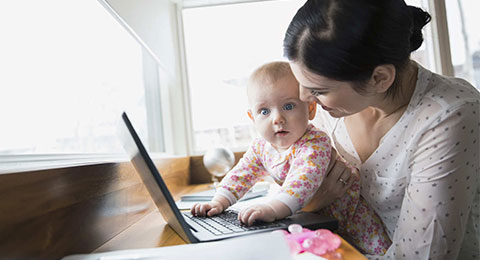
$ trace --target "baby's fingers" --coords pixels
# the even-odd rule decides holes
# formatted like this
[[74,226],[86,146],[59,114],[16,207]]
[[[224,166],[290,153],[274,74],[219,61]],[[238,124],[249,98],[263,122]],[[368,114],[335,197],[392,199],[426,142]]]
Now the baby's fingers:
[[200,212],[202,217],[205,216],[206,216],[207,212],[213,207],[210,204],[206,203],[205,204],[201,204],[200,208]]
[[192,210],[194,210],[194,214],[195,216],[199,216],[203,217],[206,216],[206,212],[212,207],[206,203],[203,204],[195,204]]
[[248,226],[252,226],[255,221],[256,220],[261,218],[261,213],[258,211],[253,211],[249,216],[246,223],[247,225]]
[[195,216],[196,214],[196,206],[199,204],[197,203],[196,203],[191,207],[190,212],[191,214]]
[[220,208],[216,207],[212,207],[209,211],[208,209],[207,216],[209,217],[219,214],[222,212]]
[[247,208],[247,209],[241,212],[240,211],[239,218],[240,222],[248,226],[249,226],[253,224],[255,220],[259,218],[259,212],[253,208]]
[[252,208],[246,208],[248,209],[244,209],[240,211],[238,215],[238,219],[241,223],[246,224],[247,224],[248,218],[250,215],[252,210],[250,209]]

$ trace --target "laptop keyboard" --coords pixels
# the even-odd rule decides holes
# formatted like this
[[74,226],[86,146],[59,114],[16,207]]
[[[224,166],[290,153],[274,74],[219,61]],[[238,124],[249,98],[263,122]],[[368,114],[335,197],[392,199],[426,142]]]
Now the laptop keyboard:
[[252,226],[246,226],[242,224],[238,219],[237,212],[227,210],[221,214],[211,217],[202,217],[194,216],[189,212],[182,212],[184,215],[196,223],[215,235],[229,234],[236,233],[246,232],[251,230],[268,229],[266,228],[284,227],[285,224],[277,222],[268,223],[266,222],[262,222],[256,223]]

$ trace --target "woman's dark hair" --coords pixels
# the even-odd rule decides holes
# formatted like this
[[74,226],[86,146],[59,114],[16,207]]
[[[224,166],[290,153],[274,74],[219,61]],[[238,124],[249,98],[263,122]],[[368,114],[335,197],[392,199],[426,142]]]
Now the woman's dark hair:
[[[284,54],[288,60],[302,63],[312,72],[339,81],[350,81],[356,83],[354,87],[357,92],[362,93],[365,81],[370,78],[375,67],[385,64],[393,64],[399,74],[409,61],[410,53],[419,48],[423,42],[422,29],[431,19],[430,15],[419,8],[405,5],[404,0],[308,0],[297,12],[290,24],[284,37]],[[396,81],[387,91],[387,96],[394,96],[396,92]]]

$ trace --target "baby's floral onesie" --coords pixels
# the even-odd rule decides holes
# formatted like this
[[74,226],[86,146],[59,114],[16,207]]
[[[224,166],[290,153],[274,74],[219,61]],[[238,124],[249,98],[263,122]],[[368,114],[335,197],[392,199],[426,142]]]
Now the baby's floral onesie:
[[[305,134],[288,149],[283,152],[279,152],[269,143],[263,139],[256,139],[239,162],[225,177],[218,186],[217,193],[227,198],[232,205],[239,199],[257,182],[263,179],[268,174],[282,187],[274,198],[280,201],[290,208],[291,212],[294,213],[305,206],[316,192],[326,175],[331,156],[331,143],[327,134],[317,129],[313,125],[309,125]],[[335,217],[339,222],[339,232],[348,236],[355,245],[365,253],[371,253],[380,254],[384,253],[391,243],[383,227],[382,223],[376,214],[360,196],[360,182],[357,172],[352,168],[354,173],[350,176],[356,180],[342,198],[338,199],[322,210],[326,214]]]

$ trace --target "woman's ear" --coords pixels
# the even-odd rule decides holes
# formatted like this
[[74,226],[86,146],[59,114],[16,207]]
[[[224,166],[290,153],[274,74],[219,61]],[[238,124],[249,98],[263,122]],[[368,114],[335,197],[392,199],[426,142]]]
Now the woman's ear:
[[395,79],[396,74],[396,70],[394,65],[390,64],[383,64],[385,65],[380,65],[375,68],[372,74],[371,81],[377,93],[384,93],[392,86]]
[[311,101],[308,106],[309,114],[309,120],[313,120],[316,114],[316,110],[317,104],[315,101]]
[[250,119],[254,122],[255,122],[252,111],[249,109],[247,112],[248,115]]

